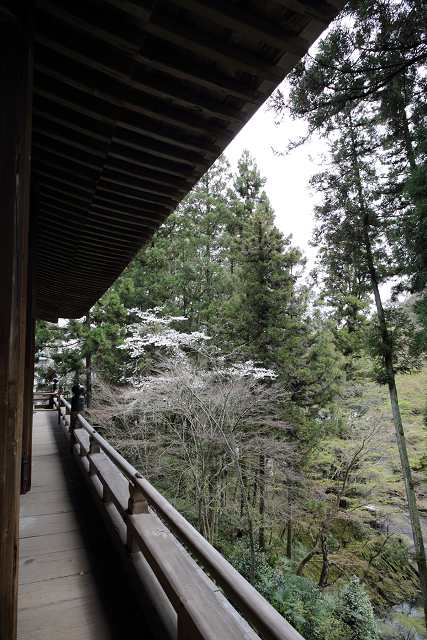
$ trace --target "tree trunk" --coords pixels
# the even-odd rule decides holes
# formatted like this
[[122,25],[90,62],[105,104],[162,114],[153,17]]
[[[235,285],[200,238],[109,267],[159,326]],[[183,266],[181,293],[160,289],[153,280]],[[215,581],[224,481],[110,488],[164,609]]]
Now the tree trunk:
[[[244,483],[237,455],[233,430],[231,427],[231,448],[241,492],[242,501],[244,508],[244,512],[246,512],[248,523],[248,530],[251,554],[250,584],[253,586],[255,582],[255,548],[253,532],[253,526],[252,517],[246,491],[245,483]],[[232,425],[226,407],[226,397],[224,403],[224,407],[230,426]]]
[[[244,489],[246,493],[247,481],[246,464],[243,460],[240,462],[241,476],[241,481],[242,485]],[[245,513],[245,500],[243,494],[244,493],[241,493],[240,514],[241,517],[243,517]]]
[[293,536],[292,527],[292,520],[290,516],[289,518],[286,526],[287,534],[287,541],[286,554],[289,559],[292,559],[292,534]]
[[215,489],[214,484],[212,479],[212,475],[215,470],[212,465],[211,469],[211,473],[208,478],[209,494],[208,519],[209,530],[208,531],[208,541],[213,544],[216,516],[216,508]]
[[318,585],[319,588],[323,588],[326,584],[329,570],[329,564],[328,551],[329,551],[325,537],[322,536],[322,555],[323,561],[321,573]]
[[[90,354],[86,356],[86,408],[90,408],[92,404],[92,365],[91,356]],[[88,313],[85,322],[90,331],[90,313]]]
[[371,243],[369,233],[369,220],[365,205],[362,183],[359,172],[357,151],[354,137],[352,134],[352,149],[354,168],[356,173],[359,204],[363,220],[364,242],[369,273],[379,321],[384,356],[384,363],[388,378],[388,386],[393,417],[407,498],[415,549],[425,616],[425,623],[427,628],[427,562],[417,506],[413,480],[408,457],[404,432],[401,418],[393,365],[393,348],[389,335],[383,307],[380,295],[376,270],[373,259]]
[[296,573],[298,576],[302,576],[305,565],[310,561],[317,552],[319,546],[320,538],[321,538],[320,533],[316,536],[316,540],[314,546],[310,552],[302,559],[297,569]]
[[261,551],[265,551],[265,456],[262,454],[260,454],[259,459],[259,513],[260,517],[259,540],[259,547]]

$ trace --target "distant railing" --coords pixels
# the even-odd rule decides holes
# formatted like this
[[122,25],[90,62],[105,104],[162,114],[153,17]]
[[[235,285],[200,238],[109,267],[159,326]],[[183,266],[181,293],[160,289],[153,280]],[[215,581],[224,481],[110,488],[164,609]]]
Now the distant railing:
[[[56,404],[58,419],[70,441],[70,447],[79,462],[102,516],[135,588],[144,602],[144,610],[151,610],[154,627],[158,622],[157,638],[164,637],[170,640],[224,640],[258,638],[253,630],[241,617],[219,590],[218,585],[264,640],[304,640],[301,636],[160,493],[93,428],[79,412],[71,412],[71,405],[60,395]],[[202,565],[209,577],[200,568],[190,554]],[[165,522],[176,535],[178,541],[165,526]]]
[[59,389],[54,391],[37,391],[33,392],[33,411],[55,411],[60,393]]

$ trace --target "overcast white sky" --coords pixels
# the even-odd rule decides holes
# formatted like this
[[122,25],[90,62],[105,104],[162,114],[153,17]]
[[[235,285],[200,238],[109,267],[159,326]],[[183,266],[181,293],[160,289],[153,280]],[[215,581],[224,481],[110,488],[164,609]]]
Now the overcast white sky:
[[287,235],[293,234],[293,243],[301,248],[309,259],[308,271],[312,267],[316,251],[308,245],[314,223],[312,215],[315,202],[318,197],[310,195],[308,188],[309,177],[320,170],[318,164],[310,161],[310,155],[315,161],[326,148],[322,141],[313,142],[292,151],[289,155],[282,157],[273,154],[272,148],[284,151],[290,139],[295,140],[305,132],[304,124],[288,119],[278,126],[274,125],[274,113],[261,106],[259,110],[225,150],[225,155],[231,163],[233,172],[237,170],[237,161],[246,147],[255,159],[262,176],[267,178],[265,189],[275,211],[277,227]]

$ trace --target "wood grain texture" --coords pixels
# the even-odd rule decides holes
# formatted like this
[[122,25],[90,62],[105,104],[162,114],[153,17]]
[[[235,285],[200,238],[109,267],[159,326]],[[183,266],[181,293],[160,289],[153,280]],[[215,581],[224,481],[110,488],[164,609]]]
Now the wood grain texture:
[[81,473],[69,449],[63,430],[57,423],[57,414],[45,412],[36,415],[34,432],[36,440],[55,443],[58,451],[55,455],[38,455],[34,448],[34,488],[42,484],[47,490],[42,492],[32,491],[21,498],[21,510],[20,529],[21,533],[19,587],[18,638],[50,639],[119,640],[129,637],[139,640],[151,640],[152,636],[146,624],[144,615],[124,577],[113,549],[86,486],[74,486]]
[[18,536],[19,501],[21,470],[26,325],[30,166],[32,77],[32,44],[31,40],[33,11],[30,2],[17,0],[13,7],[17,17],[11,21],[7,15],[0,16],[0,191],[1,195],[0,216],[2,227],[0,237],[1,274],[0,283],[0,535],[0,637],[4,640],[15,640],[16,634],[19,541]]
[[[100,297],[250,118],[298,61],[345,0],[335,0],[336,7],[323,0],[295,0],[236,2],[221,0],[113,0],[99,3],[78,0],[36,0],[33,132],[34,136],[32,175],[40,184],[40,241],[37,280],[37,317],[54,321],[59,317],[81,317]],[[61,280],[60,296],[51,286],[51,274],[55,269]],[[116,220],[131,213],[134,219],[119,228]],[[65,249],[74,246],[73,260],[69,260]]]

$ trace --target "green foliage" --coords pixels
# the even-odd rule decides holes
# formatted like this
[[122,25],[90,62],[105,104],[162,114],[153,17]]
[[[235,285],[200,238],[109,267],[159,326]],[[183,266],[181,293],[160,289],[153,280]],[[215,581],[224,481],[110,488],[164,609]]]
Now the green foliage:
[[408,313],[403,308],[396,305],[390,305],[384,312],[388,336],[387,343],[384,342],[378,317],[374,317],[365,335],[367,350],[373,361],[373,379],[379,384],[389,384],[390,378],[384,364],[385,356],[391,356],[394,374],[407,374],[417,372],[421,370],[423,362],[419,346],[419,330]]
[[365,592],[363,587],[360,583],[359,578],[353,577],[345,586],[339,598],[335,611],[335,617],[345,625],[341,637],[350,640],[378,640],[377,630],[372,607],[368,597]]
[[[269,562],[266,554],[256,548],[256,588],[288,621],[307,640],[314,640],[321,638],[328,640],[378,640],[377,627],[371,603],[358,577],[354,577],[346,583],[338,595],[330,595],[315,587],[310,579],[297,576],[293,570],[291,561],[284,557],[276,562],[274,568]],[[241,540],[235,546],[229,558],[234,567],[247,579],[250,569],[250,550],[246,541]]]
[[[134,293],[124,299],[125,305],[145,310],[162,306],[165,314],[186,316],[185,331],[195,331],[209,323],[232,290],[233,280],[229,265],[230,229],[236,220],[247,215],[237,204],[237,198],[230,188],[231,176],[228,162],[222,155],[206,173],[129,266],[119,280],[131,278],[134,284]],[[233,215],[238,207],[238,215]]]
[[[267,554],[256,548],[256,578],[255,587],[281,614],[307,640],[313,640],[319,637],[319,630],[326,615],[325,606],[320,592],[309,579],[298,577],[292,570],[288,558],[282,558],[273,568],[268,560]],[[248,543],[243,540],[236,544],[229,558],[232,565],[248,580],[251,558]]]

